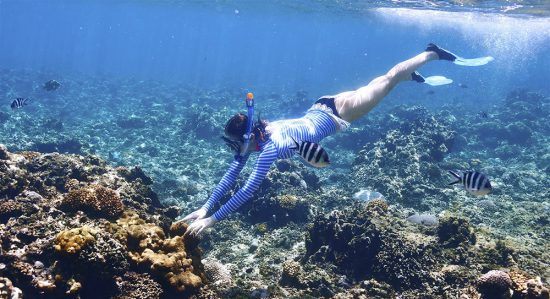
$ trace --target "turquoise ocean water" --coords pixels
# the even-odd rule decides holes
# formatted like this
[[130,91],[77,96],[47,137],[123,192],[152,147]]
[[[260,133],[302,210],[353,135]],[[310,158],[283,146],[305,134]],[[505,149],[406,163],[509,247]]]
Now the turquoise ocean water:
[[[323,0],[276,1],[0,0],[0,141],[10,152],[29,151],[99,156],[112,166],[139,166],[151,180],[149,184],[162,204],[176,206],[168,218],[172,221],[201,207],[225,172],[233,156],[220,139],[226,120],[238,111],[245,111],[244,98],[248,91],[256,94],[256,113],[270,120],[301,116],[318,97],[361,87],[399,62],[420,53],[432,42],[465,58],[492,56],[495,60],[481,67],[462,67],[438,60],[419,69],[424,76],[441,75],[454,79],[452,84],[434,87],[407,81],[396,87],[372,113],[352,125],[351,129],[321,141],[334,163],[322,171],[304,166],[298,158],[277,163],[256,195],[231,218],[216,225],[201,241],[205,263],[232,277],[230,290],[210,285],[217,298],[328,298],[356,287],[373,290],[371,278],[387,284],[389,296],[369,294],[376,298],[393,297],[416,298],[422,294],[450,298],[476,285],[474,278],[490,270],[518,268],[548,285],[550,275],[548,261],[550,210],[550,5],[549,1],[335,1]],[[340,217],[351,224],[366,220],[345,209],[365,205],[365,199],[354,194],[381,194],[392,208],[388,231],[400,231],[409,215],[428,214],[431,222],[451,215],[467,219],[478,241],[450,254],[446,243],[435,241],[440,231],[406,226],[407,239],[431,244],[414,248],[437,248],[431,253],[402,253],[404,262],[379,255],[367,272],[346,269],[365,262],[354,258],[357,249],[339,248],[322,272],[313,266],[324,253],[317,246],[331,248],[330,221]],[[18,274],[10,248],[43,238],[42,247],[53,239],[52,235],[24,239],[19,234],[16,242],[3,235],[0,244],[0,277],[7,276],[28,295],[52,298],[66,293],[58,280],[56,292],[35,291],[27,276]],[[2,201],[17,201],[24,189],[38,192],[55,206],[69,189],[52,178],[44,184],[58,188],[55,196],[31,184],[11,193],[11,180],[0,178],[0,229],[17,227],[15,217],[3,216]],[[469,196],[464,189],[448,187],[450,169],[483,171],[491,178],[495,191],[484,198]],[[453,287],[444,288],[439,280],[400,271],[395,265],[424,264],[414,259],[423,255],[436,257],[428,264]],[[96,297],[86,279],[75,275],[83,284],[82,298],[112,298],[116,292],[108,288]],[[288,279],[289,259],[305,269],[298,280]],[[47,251],[41,262],[54,281],[54,255]],[[16,98],[29,98],[29,104],[16,110],[9,107]],[[497,263],[486,247],[510,254]],[[42,86],[50,79],[62,83],[58,90],[47,91]],[[253,166],[250,162],[233,192],[243,185]],[[151,271],[153,279],[166,291],[171,287]],[[443,266],[456,265],[470,270],[453,272]],[[405,241],[383,247],[408,248]],[[312,231],[327,237],[313,242]],[[32,251],[27,257],[34,262],[40,255]],[[56,229],[71,229],[79,225],[73,223]],[[130,271],[142,271],[130,261]],[[97,225],[85,219],[80,224]]]

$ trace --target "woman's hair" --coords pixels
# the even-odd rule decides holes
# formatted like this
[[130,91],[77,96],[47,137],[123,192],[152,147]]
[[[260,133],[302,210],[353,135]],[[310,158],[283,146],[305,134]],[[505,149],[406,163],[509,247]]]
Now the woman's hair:
[[247,122],[247,116],[242,113],[238,113],[231,117],[226,124],[225,129],[224,131],[226,136],[236,140],[243,140],[243,135],[246,134]]
[[[248,119],[247,115],[242,113],[238,113],[231,117],[226,124],[224,132],[225,132],[225,135],[233,139],[244,141],[243,137],[246,133]],[[255,136],[257,140],[263,141],[265,134],[265,128],[268,123],[266,120],[257,119],[259,120],[253,124],[252,132]]]

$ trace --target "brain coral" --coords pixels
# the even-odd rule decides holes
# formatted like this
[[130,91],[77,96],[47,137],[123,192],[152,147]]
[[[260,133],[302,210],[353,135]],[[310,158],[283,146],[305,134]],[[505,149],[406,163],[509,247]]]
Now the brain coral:
[[60,232],[55,239],[54,243],[54,247],[57,252],[61,252],[70,254],[74,254],[80,251],[84,247],[89,244],[95,242],[96,239],[95,236],[97,232],[89,227],[82,227]]
[[109,188],[94,184],[86,187],[70,190],[64,197],[61,206],[68,210],[81,210],[87,213],[104,217],[111,218],[119,216],[123,212],[124,207],[120,198],[117,192]]
[[478,285],[477,287],[483,298],[506,298],[510,296],[510,289],[512,286],[512,281],[509,275],[505,272],[498,270],[492,270],[482,275],[478,280]]

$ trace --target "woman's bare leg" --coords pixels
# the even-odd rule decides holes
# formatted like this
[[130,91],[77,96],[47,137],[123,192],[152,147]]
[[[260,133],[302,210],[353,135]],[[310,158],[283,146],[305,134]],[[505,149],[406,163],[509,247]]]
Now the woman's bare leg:
[[438,53],[431,51],[426,51],[408,60],[402,62],[393,67],[388,73],[372,80],[369,84],[354,91],[344,92],[334,96],[336,109],[341,118],[349,122],[353,121],[363,116],[375,107],[398,83],[412,79],[411,75],[418,68],[430,61],[439,59]]

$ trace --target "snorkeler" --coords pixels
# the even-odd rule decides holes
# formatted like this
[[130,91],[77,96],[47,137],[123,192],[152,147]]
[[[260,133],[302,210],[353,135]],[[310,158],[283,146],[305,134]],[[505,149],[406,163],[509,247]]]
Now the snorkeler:
[[[301,156],[312,165],[310,157],[325,157],[318,153],[320,146],[314,146],[324,138],[336,132],[346,129],[351,122],[365,115],[377,105],[398,83],[411,80],[435,86],[452,83],[450,79],[440,76],[423,77],[415,70],[429,62],[435,60],[447,60],[459,65],[472,66],[480,66],[492,61],[493,57],[484,57],[472,59],[465,59],[433,44],[429,44],[425,51],[412,58],[397,64],[385,74],[372,80],[369,84],[354,91],[349,91],[331,96],[324,96],[317,100],[302,118],[276,121],[268,124],[264,119],[253,124],[253,94],[247,94],[248,115],[237,113],[226,123],[224,140],[238,153],[229,168],[205,204],[197,210],[184,217],[181,221],[193,221],[188,228],[187,233],[197,235],[207,228],[226,217],[252,197],[275,160],[289,158],[299,151]],[[259,152],[254,170],[245,184],[233,197],[211,216],[206,217],[213,207],[234,184],[251,152]]]

